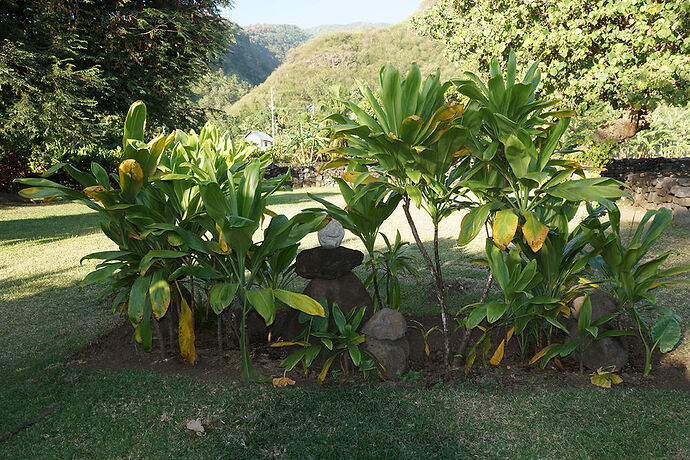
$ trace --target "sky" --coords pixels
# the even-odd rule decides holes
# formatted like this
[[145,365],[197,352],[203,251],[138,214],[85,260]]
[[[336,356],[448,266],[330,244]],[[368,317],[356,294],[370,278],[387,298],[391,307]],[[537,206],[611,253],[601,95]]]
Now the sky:
[[414,12],[421,0],[235,0],[235,6],[231,9],[224,9],[221,15],[243,26],[251,24],[293,24],[305,28],[328,24],[346,24],[354,22],[380,22],[394,24],[400,22]]

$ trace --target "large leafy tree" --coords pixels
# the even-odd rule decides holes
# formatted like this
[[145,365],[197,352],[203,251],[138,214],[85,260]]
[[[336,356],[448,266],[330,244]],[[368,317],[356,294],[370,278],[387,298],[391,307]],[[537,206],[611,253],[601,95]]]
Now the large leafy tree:
[[442,41],[447,47],[447,56],[453,61],[479,63],[484,69],[491,57],[498,55],[507,56],[510,49],[515,50],[518,62],[539,61],[543,63],[544,84],[543,89],[567,100],[570,104],[580,108],[597,101],[604,100],[619,108],[628,107],[632,135],[640,126],[636,111],[651,106],[662,100],[677,104],[687,102],[690,91],[690,2],[666,0],[607,0],[596,2],[581,0],[548,1],[480,0],[442,0],[413,20],[416,30]]
[[47,141],[58,138],[68,142],[91,140],[98,135],[94,122],[109,116],[117,116],[125,111],[133,100],[140,99],[148,104],[153,120],[172,126],[187,126],[197,115],[189,101],[190,85],[207,70],[207,63],[224,50],[230,37],[226,23],[218,14],[218,6],[230,4],[229,0],[9,0],[0,3],[0,162],[6,164],[11,157],[20,162],[31,150],[39,148]]

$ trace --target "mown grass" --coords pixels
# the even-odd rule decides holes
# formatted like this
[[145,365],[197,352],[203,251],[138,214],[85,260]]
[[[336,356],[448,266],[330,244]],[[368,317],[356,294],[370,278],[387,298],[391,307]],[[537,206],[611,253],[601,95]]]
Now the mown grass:
[[[96,301],[97,289],[79,289],[78,283],[93,265],[78,260],[87,253],[112,247],[99,232],[96,215],[75,204],[0,208],[0,435],[54,405],[62,406],[40,421],[0,444],[0,458],[161,458],[165,457],[232,458],[468,457],[683,458],[690,454],[690,396],[682,392],[618,388],[608,391],[592,388],[574,389],[548,384],[515,391],[490,381],[441,383],[430,388],[419,385],[370,384],[349,386],[336,384],[323,388],[307,386],[283,389],[230,382],[201,382],[184,376],[166,376],[144,371],[100,371],[68,367],[64,363],[70,355],[114,326],[118,320],[109,313],[109,306]],[[447,279],[460,279],[468,287],[450,294],[455,309],[466,299],[475,300],[487,273],[468,261],[482,249],[479,242],[462,249],[453,246],[460,215],[451,218],[442,227],[444,267]],[[405,283],[403,291],[404,307],[411,312],[435,312],[426,281]],[[689,230],[673,227],[663,236],[657,249],[677,248],[680,252],[671,263],[690,262]],[[661,299],[681,315],[684,333],[688,330],[690,311],[686,287],[675,287],[665,292]],[[310,205],[300,190],[280,197],[272,209],[290,214]],[[391,236],[399,228],[405,239],[412,240],[403,217],[396,213],[383,230]],[[200,438],[185,428],[186,421],[200,417],[207,433]],[[349,237],[344,244],[360,248],[360,243]],[[304,246],[317,244],[312,235]],[[681,350],[689,348],[686,333]],[[424,225],[421,234],[430,234]]]

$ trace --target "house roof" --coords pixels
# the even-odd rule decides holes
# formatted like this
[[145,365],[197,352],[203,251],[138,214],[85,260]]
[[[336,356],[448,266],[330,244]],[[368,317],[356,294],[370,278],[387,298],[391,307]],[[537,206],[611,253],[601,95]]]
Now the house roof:
[[261,140],[265,141],[274,142],[274,139],[269,135],[263,132],[255,130],[251,130],[243,137],[245,138],[251,134],[253,134],[257,136]]

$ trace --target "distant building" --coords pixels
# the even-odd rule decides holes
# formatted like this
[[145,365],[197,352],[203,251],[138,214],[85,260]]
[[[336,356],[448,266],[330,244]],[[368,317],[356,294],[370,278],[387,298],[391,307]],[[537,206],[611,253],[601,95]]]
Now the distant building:
[[254,130],[250,130],[247,134],[244,135],[244,139],[246,142],[250,142],[254,143],[259,146],[260,150],[264,151],[269,147],[273,145],[274,139],[269,135],[265,133],[258,131]]

